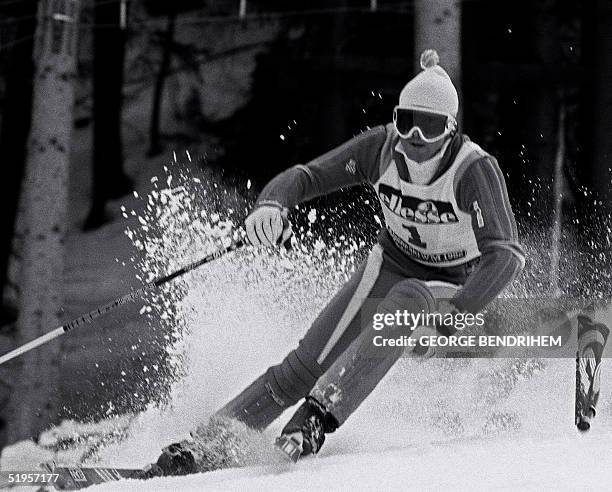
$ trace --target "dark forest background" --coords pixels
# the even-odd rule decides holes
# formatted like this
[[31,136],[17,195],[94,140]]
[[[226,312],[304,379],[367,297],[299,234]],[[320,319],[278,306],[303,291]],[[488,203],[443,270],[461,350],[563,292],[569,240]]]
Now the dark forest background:
[[[268,0],[175,0],[171,2],[139,0],[34,1],[26,0],[0,0],[0,290],[20,290],[9,274],[12,256],[19,259],[20,201],[27,162],[36,64],[35,47],[41,31],[40,4],[60,9],[78,8],[73,34],[78,40],[74,54],[74,140],[89,134],[87,159],[70,168],[87,176],[76,226],[83,234],[92,234],[114,219],[108,203],[133,191],[134,178],[124,165],[127,155],[139,154],[142,165],[176,150],[193,149],[199,167],[215,169],[230,183],[252,179],[255,191],[282,169],[317,156],[373,125],[388,123],[401,87],[414,75],[418,54],[415,39],[415,9],[428,7],[426,2],[389,0],[278,1]],[[512,202],[523,223],[552,225],[558,193],[565,222],[576,230],[584,247],[599,238],[611,204],[612,114],[612,0],[498,0],[467,0],[443,3],[460,6],[460,79],[463,131],[498,159],[507,179]],[[0,310],[0,323],[9,348],[19,340],[20,305],[6,295]],[[8,382],[5,401],[12,399]],[[65,32],[52,23],[59,36]]]

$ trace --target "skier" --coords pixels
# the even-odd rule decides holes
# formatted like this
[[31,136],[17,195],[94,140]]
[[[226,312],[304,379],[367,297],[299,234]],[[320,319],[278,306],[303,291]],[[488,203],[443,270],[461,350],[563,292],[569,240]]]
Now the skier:
[[[232,442],[231,432],[219,420],[239,421],[249,429],[262,430],[271,424],[284,410],[305,399],[277,439],[277,445],[294,459],[319,452],[327,434],[339,428],[371,392],[403,353],[403,347],[375,347],[372,343],[371,323],[374,315],[404,311],[433,313],[478,312],[499,294],[520,272],[525,262],[502,173],[495,159],[457,130],[459,102],[456,89],[434,50],[426,50],[421,57],[422,71],[406,84],[393,111],[393,123],[370,129],[305,165],[297,165],[276,176],[263,190],[245,224],[247,236],[253,246],[275,246],[291,235],[286,212],[297,204],[342,188],[367,182],[373,186],[381,203],[386,225],[365,262],[322,311],[297,346],[280,364],[273,366],[215,414],[214,422],[196,431],[193,439],[166,447],[150,474],[182,474],[210,469],[211,458],[198,443],[213,433],[217,442]],[[228,453],[224,462],[232,462]]]

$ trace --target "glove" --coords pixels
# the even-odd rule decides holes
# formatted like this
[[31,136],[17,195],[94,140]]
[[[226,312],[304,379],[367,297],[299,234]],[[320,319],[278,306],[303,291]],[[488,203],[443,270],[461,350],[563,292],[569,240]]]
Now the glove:
[[[447,314],[451,314],[454,316],[460,313],[459,309],[449,300],[441,299],[437,301],[437,306],[436,311],[442,315],[443,317]],[[443,324],[435,327],[439,335],[448,336],[455,334],[459,330],[453,325],[447,325]]]
[[422,338],[435,337],[437,334],[436,330],[427,326],[418,326],[412,333],[411,337],[418,341],[412,350],[413,354],[423,359],[428,359],[441,354],[445,349],[427,344],[423,343]]
[[286,216],[286,211],[276,206],[266,205],[258,206],[245,220],[245,226],[248,240],[252,246],[274,246],[285,243],[292,233],[291,225]]

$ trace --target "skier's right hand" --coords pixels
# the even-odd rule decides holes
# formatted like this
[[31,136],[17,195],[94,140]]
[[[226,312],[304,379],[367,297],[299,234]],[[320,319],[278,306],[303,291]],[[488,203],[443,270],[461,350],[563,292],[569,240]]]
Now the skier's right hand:
[[245,227],[248,239],[251,245],[256,246],[275,246],[279,244],[284,244],[286,240],[290,238],[291,234],[291,226],[287,218],[285,210],[278,206],[270,205],[260,205],[252,211],[245,221]]

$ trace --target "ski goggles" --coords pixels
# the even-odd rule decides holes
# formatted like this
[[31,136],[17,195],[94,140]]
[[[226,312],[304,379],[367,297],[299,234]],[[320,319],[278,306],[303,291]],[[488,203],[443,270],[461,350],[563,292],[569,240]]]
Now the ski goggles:
[[408,138],[418,131],[423,141],[430,143],[436,142],[450,134],[456,127],[456,120],[447,114],[430,110],[422,110],[411,108],[402,108],[395,106],[393,114],[393,119],[394,125],[399,135],[403,138]]

